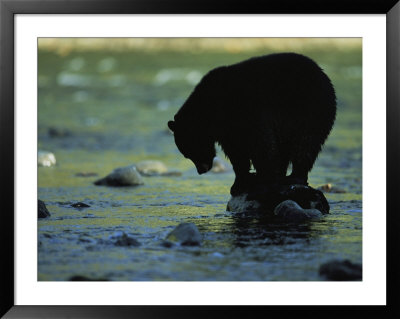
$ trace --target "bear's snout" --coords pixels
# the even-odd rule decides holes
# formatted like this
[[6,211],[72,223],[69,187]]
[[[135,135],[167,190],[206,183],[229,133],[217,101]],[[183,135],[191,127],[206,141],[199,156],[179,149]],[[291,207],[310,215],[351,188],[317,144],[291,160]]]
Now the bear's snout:
[[199,163],[201,164],[195,164],[197,169],[198,174],[200,175],[205,173],[209,171],[211,168],[210,166],[204,163]]

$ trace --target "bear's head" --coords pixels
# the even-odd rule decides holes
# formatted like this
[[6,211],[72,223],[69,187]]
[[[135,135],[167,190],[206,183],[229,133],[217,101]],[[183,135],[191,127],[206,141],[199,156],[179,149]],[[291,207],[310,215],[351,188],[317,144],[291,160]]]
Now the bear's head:
[[193,126],[192,127],[188,126],[178,125],[176,121],[169,121],[168,126],[174,133],[175,142],[177,147],[184,157],[190,159],[194,164],[199,174],[203,174],[207,172],[212,168],[213,160],[216,155],[214,139],[204,134],[200,129]]

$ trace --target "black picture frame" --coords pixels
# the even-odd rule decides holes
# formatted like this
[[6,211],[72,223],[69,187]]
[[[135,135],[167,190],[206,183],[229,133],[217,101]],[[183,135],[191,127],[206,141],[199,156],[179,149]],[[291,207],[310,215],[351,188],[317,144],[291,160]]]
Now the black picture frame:
[[[399,309],[396,291],[399,284],[396,247],[399,239],[397,228],[399,220],[396,209],[397,184],[399,177],[398,163],[400,163],[399,150],[400,122],[400,83],[399,79],[400,35],[400,3],[396,0],[309,0],[237,1],[221,2],[214,1],[156,0],[53,0],[49,1],[29,0],[0,0],[0,144],[0,180],[4,186],[1,195],[1,229],[0,233],[2,246],[0,315],[10,318],[140,318],[179,316],[192,317],[216,315],[225,317],[230,314],[245,316],[250,312],[259,311],[268,316],[276,316],[295,315],[299,317],[316,315],[349,317],[364,315],[380,318],[390,318],[399,317]],[[274,14],[282,13],[289,14],[385,14],[387,23],[386,35],[387,39],[387,119],[386,143],[387,149],[387,213],[387,306],[319,306],[311,308],[307,306],[252,306],[242,307],[176,306],[16,306],[14,302],[14,189],[15,185],[14,146],[14,18],[16,14],[122,14],[120,13],[151,14]]]

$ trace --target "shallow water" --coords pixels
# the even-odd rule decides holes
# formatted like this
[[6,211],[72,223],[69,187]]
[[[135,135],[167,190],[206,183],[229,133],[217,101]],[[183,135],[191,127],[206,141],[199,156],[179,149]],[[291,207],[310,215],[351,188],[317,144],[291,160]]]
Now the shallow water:
[[[233,172],[198,176],[192,164],[180,155],[166,126],[198,80],[210,69],[221,64],[229,64],[262,53],[258,52],[238,53],[204,52],[200,53],[154,52],[74,52],[64,55],[39,50],[39,141],[39,148],[53,152],[58,160],[55,167],[38,167],[38,198],[44,201],[52,216],[38,221],[38,280],[67,280],[75,274],[96,279],[134,281],[185,280],[205,281],[276,280],[283,281],[324,280],[318,274],[319,265],[332,259],[348,259],[353,262],[362,263],[362,187],[361,76],[361,50],[333,50],[304,52],[323,66],[335,85],[338,97],[338,117],[334,128],[310,176],[310,184],[315,187],[329,182],[346,193],[325,193],[332,211],[320,220],[307,222],[297,225],[277,224],[256,216],[235,214],[225,211],[234,177]],[[173,177],[158,176],[144,177],[145,185],[134,187],[118,187],[94,186],[93,181],[110,173],[114,168],[133,164],[146,159],[162,160],[171,171],[181,171],[183,176]],[[169,232],[182,222],[194,222],[202,234],[203,241],[200,247],[175,246],[168,248],[161,244]],[[131,235],[142,244],[138,247],[122,247],[114,245],[112,236],[121,232]],[[71,203],[83,202],[91,206],[87,208],[72,208]],[[80,177],[76,173],[94,173],[98,176]],[[51,134],[52,127],[59,134]]]

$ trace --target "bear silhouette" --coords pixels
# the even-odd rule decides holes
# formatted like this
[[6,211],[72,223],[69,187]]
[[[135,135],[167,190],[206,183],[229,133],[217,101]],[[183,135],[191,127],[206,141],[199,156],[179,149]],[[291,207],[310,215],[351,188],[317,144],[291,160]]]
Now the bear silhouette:
[[[255,57],[233,65],[217,67],[206,74],[198,84],[168,126],[174,133],[175,142],[180,152],[194,163],[200,175],[211,169],[213,160],[216,154],[214,143],[218,143],[231,162],[236,176],[231,192],[232,196],[251,191],[258,187],[280,184],[295,184],[308,185],[308,176],[321,149],[333,126],[336,115],[336,97],[333,85],[328,77],[318,65],[308,57],[294,53],[279,53]],[[293,164],[291,175],[286,176],[289,164]],[[256,173],[249,172],[252,164]]]

